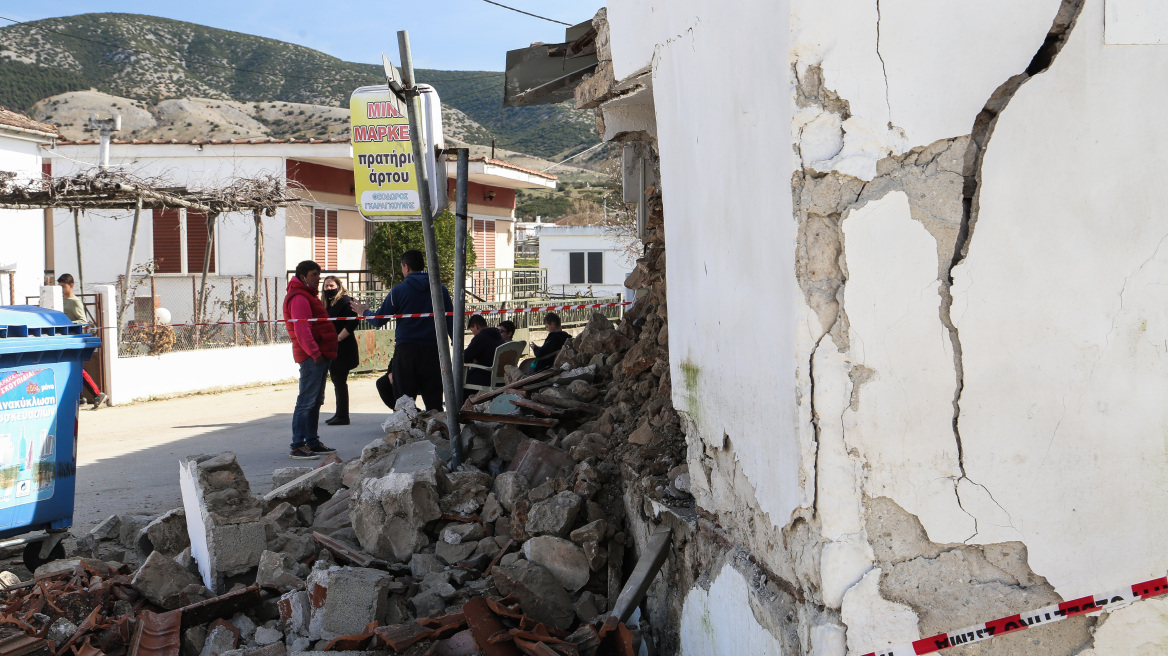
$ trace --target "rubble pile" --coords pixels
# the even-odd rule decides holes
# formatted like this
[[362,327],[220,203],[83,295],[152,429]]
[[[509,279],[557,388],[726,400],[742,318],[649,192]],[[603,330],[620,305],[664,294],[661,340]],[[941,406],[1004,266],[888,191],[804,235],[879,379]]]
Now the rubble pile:
[[[184,506],[159,516],[111,516],[77,542],[84,559],[46,564],[29,582],[2,581],[0,632],[40,641],[57,656],[136,655],[142,650],[187,656],[279,656],[299,652],[391,650],[396,653],[572,655],[631,654],[639,636],[618,620],[627,618],[656,569],[646,570],[631,597],[625,575],[633,546],[625,515],[630,491],[677,505],[691,504],[681,422],[671,402],[660,197],[651,202],[646,253],[625,285],[643,292],[618,326],[598,313],[563,349],[552,370],[525,377],[511,369],[506,387],[472,396],[458,413],[463,430],[452,442],[442,413],[420,412],[404,397],[382,426],[385,433],[347,462],[333,455],[314,467],[290,467],[273,472],[273,488],[262,496],[253,492],[233,453],[191,456],[179,462]],[[458,468],[449,467],[455,445],[464,457]]]

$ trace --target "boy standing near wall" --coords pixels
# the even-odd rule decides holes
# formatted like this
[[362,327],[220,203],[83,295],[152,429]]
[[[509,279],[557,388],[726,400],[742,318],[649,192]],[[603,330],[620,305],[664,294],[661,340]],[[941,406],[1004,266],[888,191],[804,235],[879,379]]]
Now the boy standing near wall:
[[[71,321],[81,324],[88,324],[84,303],[74,292],[75,280],[71,274],[66,273],[58,277],[57,281],[62,290],[64,312]],[[108,400],[108,395],[101,391],[88,373],[82,370],[84,384],[91,390],[93,396],[92,407],[95,411]]]

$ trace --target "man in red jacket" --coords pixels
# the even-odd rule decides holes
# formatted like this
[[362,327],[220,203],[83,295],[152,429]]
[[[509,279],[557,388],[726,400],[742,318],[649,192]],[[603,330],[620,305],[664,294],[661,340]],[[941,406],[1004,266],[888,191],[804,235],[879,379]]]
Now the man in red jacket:
[[[327,310],[318,297],[321,269],[315,261],[303,261],[297,265],[294,278],[289,281],[283,307],[286,328],[290,336],[294,358],[300,369],[299,390],[292,418],[292,440],[290,455],[291,459],[315,459],[336,450],[321,444],[318,433],[320,408],[324,402],[325,383],[331,361],[337,357],[338,341],[334,323],[328,320]],[[292,319],[302,320],[312,318],[318,321],[288,321]]]

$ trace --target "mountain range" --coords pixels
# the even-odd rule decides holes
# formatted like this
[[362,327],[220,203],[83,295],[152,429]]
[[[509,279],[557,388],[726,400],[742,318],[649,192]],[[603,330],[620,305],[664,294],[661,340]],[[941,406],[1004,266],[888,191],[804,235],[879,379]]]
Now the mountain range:
[[[381,66],[347,62],[312,49],[276,40],[162,18],[134,14],[92,13],[17,24],[0,28],[0,105],[57,124],[68,138],[78,138],[88,131],[87,118],[90,113],[116,111],[123,114],[123,138],[162,138],[320,137],[346,135],[348,97],[355,87],[384,82]],[[504,74],[490,71],[449,71],[417,69],[417,80],[434,85],[442,99],[448,137],[465,144],[490,145],[493,138],[499,148],[549,159],[561,159],[599,142],[591,112],[573,109],[569,104],[515,108],[502,108]]]

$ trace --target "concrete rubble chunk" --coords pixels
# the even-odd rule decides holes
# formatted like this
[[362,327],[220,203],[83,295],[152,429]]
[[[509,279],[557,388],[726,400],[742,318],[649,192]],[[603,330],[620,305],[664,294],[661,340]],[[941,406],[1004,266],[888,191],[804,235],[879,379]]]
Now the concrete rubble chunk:
[[589,542],[600,542],[606,537],[607,531],[607,522],[603,519],[599,519],[572,531],[569,538],[574,542],[579,545]]
[[576,615],[571,599],[559,581],[542,566],[525,560],[517,560],[512,566],[495,565],[490,574],[496,588],[504,595],[516,595],[519,599],[525,614],[538,622],[542,622],[561,630],[567,630],[572,624]]
[[590,569],[583,550],[572,542],[561,538],[550,536],[540,536],[531,539],[523,544],[523,553],[527,560],[542,566],[556,578],[568,592],[576,592],[586,585],[590,576]]
[[364,480],[353,490],[350,505],[350,516],[357,539],[363,549],[380,558],[398,562],[405,562],[430,541],[422,531],[425,524],[441,517],[438,494],[441,463],[431,442],[419,441],[398,449],[392,471],[384,477]]
[[490,492],[487,496],[479,516],[486,522],[493,523],[502,516],[503,510],[494,492]]
[[264,496],[264,501],[269,507],[280,502],[287,502],[295,506],[317,500],[317,493],[322,498],[329,498],[341,488],[341,480],[343,465],[338,462],[333,462],[322,467],[313,469],[297,478],[273,490]]
[[474,522],[469,522],[458,524],[452,524],[444,528],[440,535],[441,541],[454,545],[472,541],[478,541],[485,537],[485,531],[481,524]]
[[175,556],[191,545],[187,533],[185,511],[181,509],[174,509],[153,520],[139,531],[138,544],[139,554],[144,558],[148,556],[151,551],[158,551],[168,556]]
[[307,473],[312,471],[312,467],[302,466],[296,467],[287,467],[275,469],[272,474],[272,490],[277,489]]
[[285,591],[303,586],[304,582],[294,574],[297,561],[287,554],[270,551],[264,551],[261,555],[255,582],[261,586],[272,587]]
[[10,571],[2,571],[0,574],[0,586],[8,587],[20,584],[21,582],[20,578],[14,573]]
[[253,635],[257,627],[254,621],[248,616],[242,613],[237,613],[228,621],[234,626],[239,629],[239,635],[240,639],[245,641],[250,639]]
[[200,656],[223,656],[225,653],[235,649],[238,643],[238,636],[229,628],[223,624],[219,624],[211,628],[208,634]]
[[109,566],[104,562],[99,560],[87,558],[73,558],[53,561],[40,566],[33,573],[35,578],[43,578],[50,575],[62,572],[73,572],[77,567],[83,563],[99,572],[109,572]]
[[435,555],[426,553],[415,553],[409,562],[409,566],[411,574],[414,578],[421,579],[427,574],[434,571],[441,571],[446,568],[438,559]]
[[532,505],[528,513],[528,518],[525,528],[526,532],[533,536],[543,535],[566,536],[570,531],[583,503],[581,498],[572,492],[564,491],[544,501]]
[[58,645],[62,645],[72,637],[77,632],[78,628],[75,624],[65,617],[60,617],[51,624],[45,637]]
[[519,444],[525,440],[527,436],[515,427],[510,425],[503,425],[494,431],[491,437],[496,454],[506,462],[514,460]]
[[121,518],[117,515],[111,515],[105,519],[91,530],[89,535],[100,541],[117,539],[120,533]]
[[259,645],[264,646],[274,644],[284,640],[284,634],[276,628],[270,628],[265,626],[261,626],[256,629],[254,636],[254,641]]
[[321,639],[330,640],[339,636],[360,634],[370,622],[384,623],[387,617],[389,592],[393,579],[387,572],[365,568],[344,567],[332,569],[328,572],[327,595],[322,606],[313,609],[314,621],[318,619]]
[[309,633],[309,626],[311,619],[311,606],[308,592],[299,590],[284,594],[279,600],[277,604],[280,616],[279,621],[282,628],[286,633],[307,637]]
[[383,422],[382,427],[386,434],[402,432],[408,432],[413,426],[413,421],[418,416],[418,411],[413,400],[405,396],[401,396],[396,402],[394,412]]
[[201,580],[172,559],[158,552],[153,552],[133,576],[131,585],[140,592],[151,602],[168,610],[172,610],[185,605],[187,600],[183,598],[183,590],[187,585],[201,584]]
[[450,544],[443,541],[438,541],[435,546],[435,555],[442,561],[449,565],[453,565],[459,562],[464,561],[471,557],[477,549],[477,542],[469,542],[457,544]]
[[492,483],[490,476],[482,472],[474,471],[461,471],[447,474],[448,483],[444,487],[449,491],[440,498],[440,506],[443,512],[457,515],[468,516],[476,514],[485,502]]
[[634,431],[629,436],[628,441],[633,444],[644,446],[652,443],[656,440],[656,436],[649,422],[646,420]]
[[206,626],[202,625],[197,625],[183,631],[181,652],[183,656],[198,656],[200,653],[206,641],[208,631]]
[[582,379],[576,379],[565,386],[566,390],[572,395],[583,402],[590,402],[596,399],[600,393],[590,385],[590,383]]
[[591,389],[590,385],[595,382],[598,367],[594,363],[589,365],[572,369],[562,374],[555,379],[557,384],[569,388],[567,389],[578,397],[581,395],[575,393],[580,389],[579,385],[582,385],[591,391],[590,398],[581,398],[582,401],[590,401],[597,396],[596,391]]
[[562,469],[573,467],[575,462],[568,452],[537,440],[531,439],[526,439],[519,444],[516,455],[507,470],[522,474],[530,486],[537,486],[550,478],[559,476]]
[[139,535],[143,528],[156,518],[149,515],[123,515],[119,517],[118,528],[117,542],[126,547],[133,549],[137,548]]
[[349,513],[352,493],[350,489],[342,489],[330,499],[316,508],[313,519],[312,529],[328,534],[352,525]]
[[603,596],[590,592],[586,591],[581,593],[574,606],[577,618],[581,622],[590,622],[595,619],[606,609],[606,601]]
[[508,512],[513,512],[515,504],[522,499],[526,499],[529,492],[529,483],[523,475],[517,472],[503,472],[498,475],[494,482],[494,492],[501,506]]
[[300,525],[297,509],[290,503],[285,502],[277,505],[264,516],[264,520],[269,529],[269,538],[276,533],[289,530]]
[[342,486],[349,488],[353,487],[359,482],[361,470],[364,463],[360,458],[355,458],[343,464],[341,480]]

